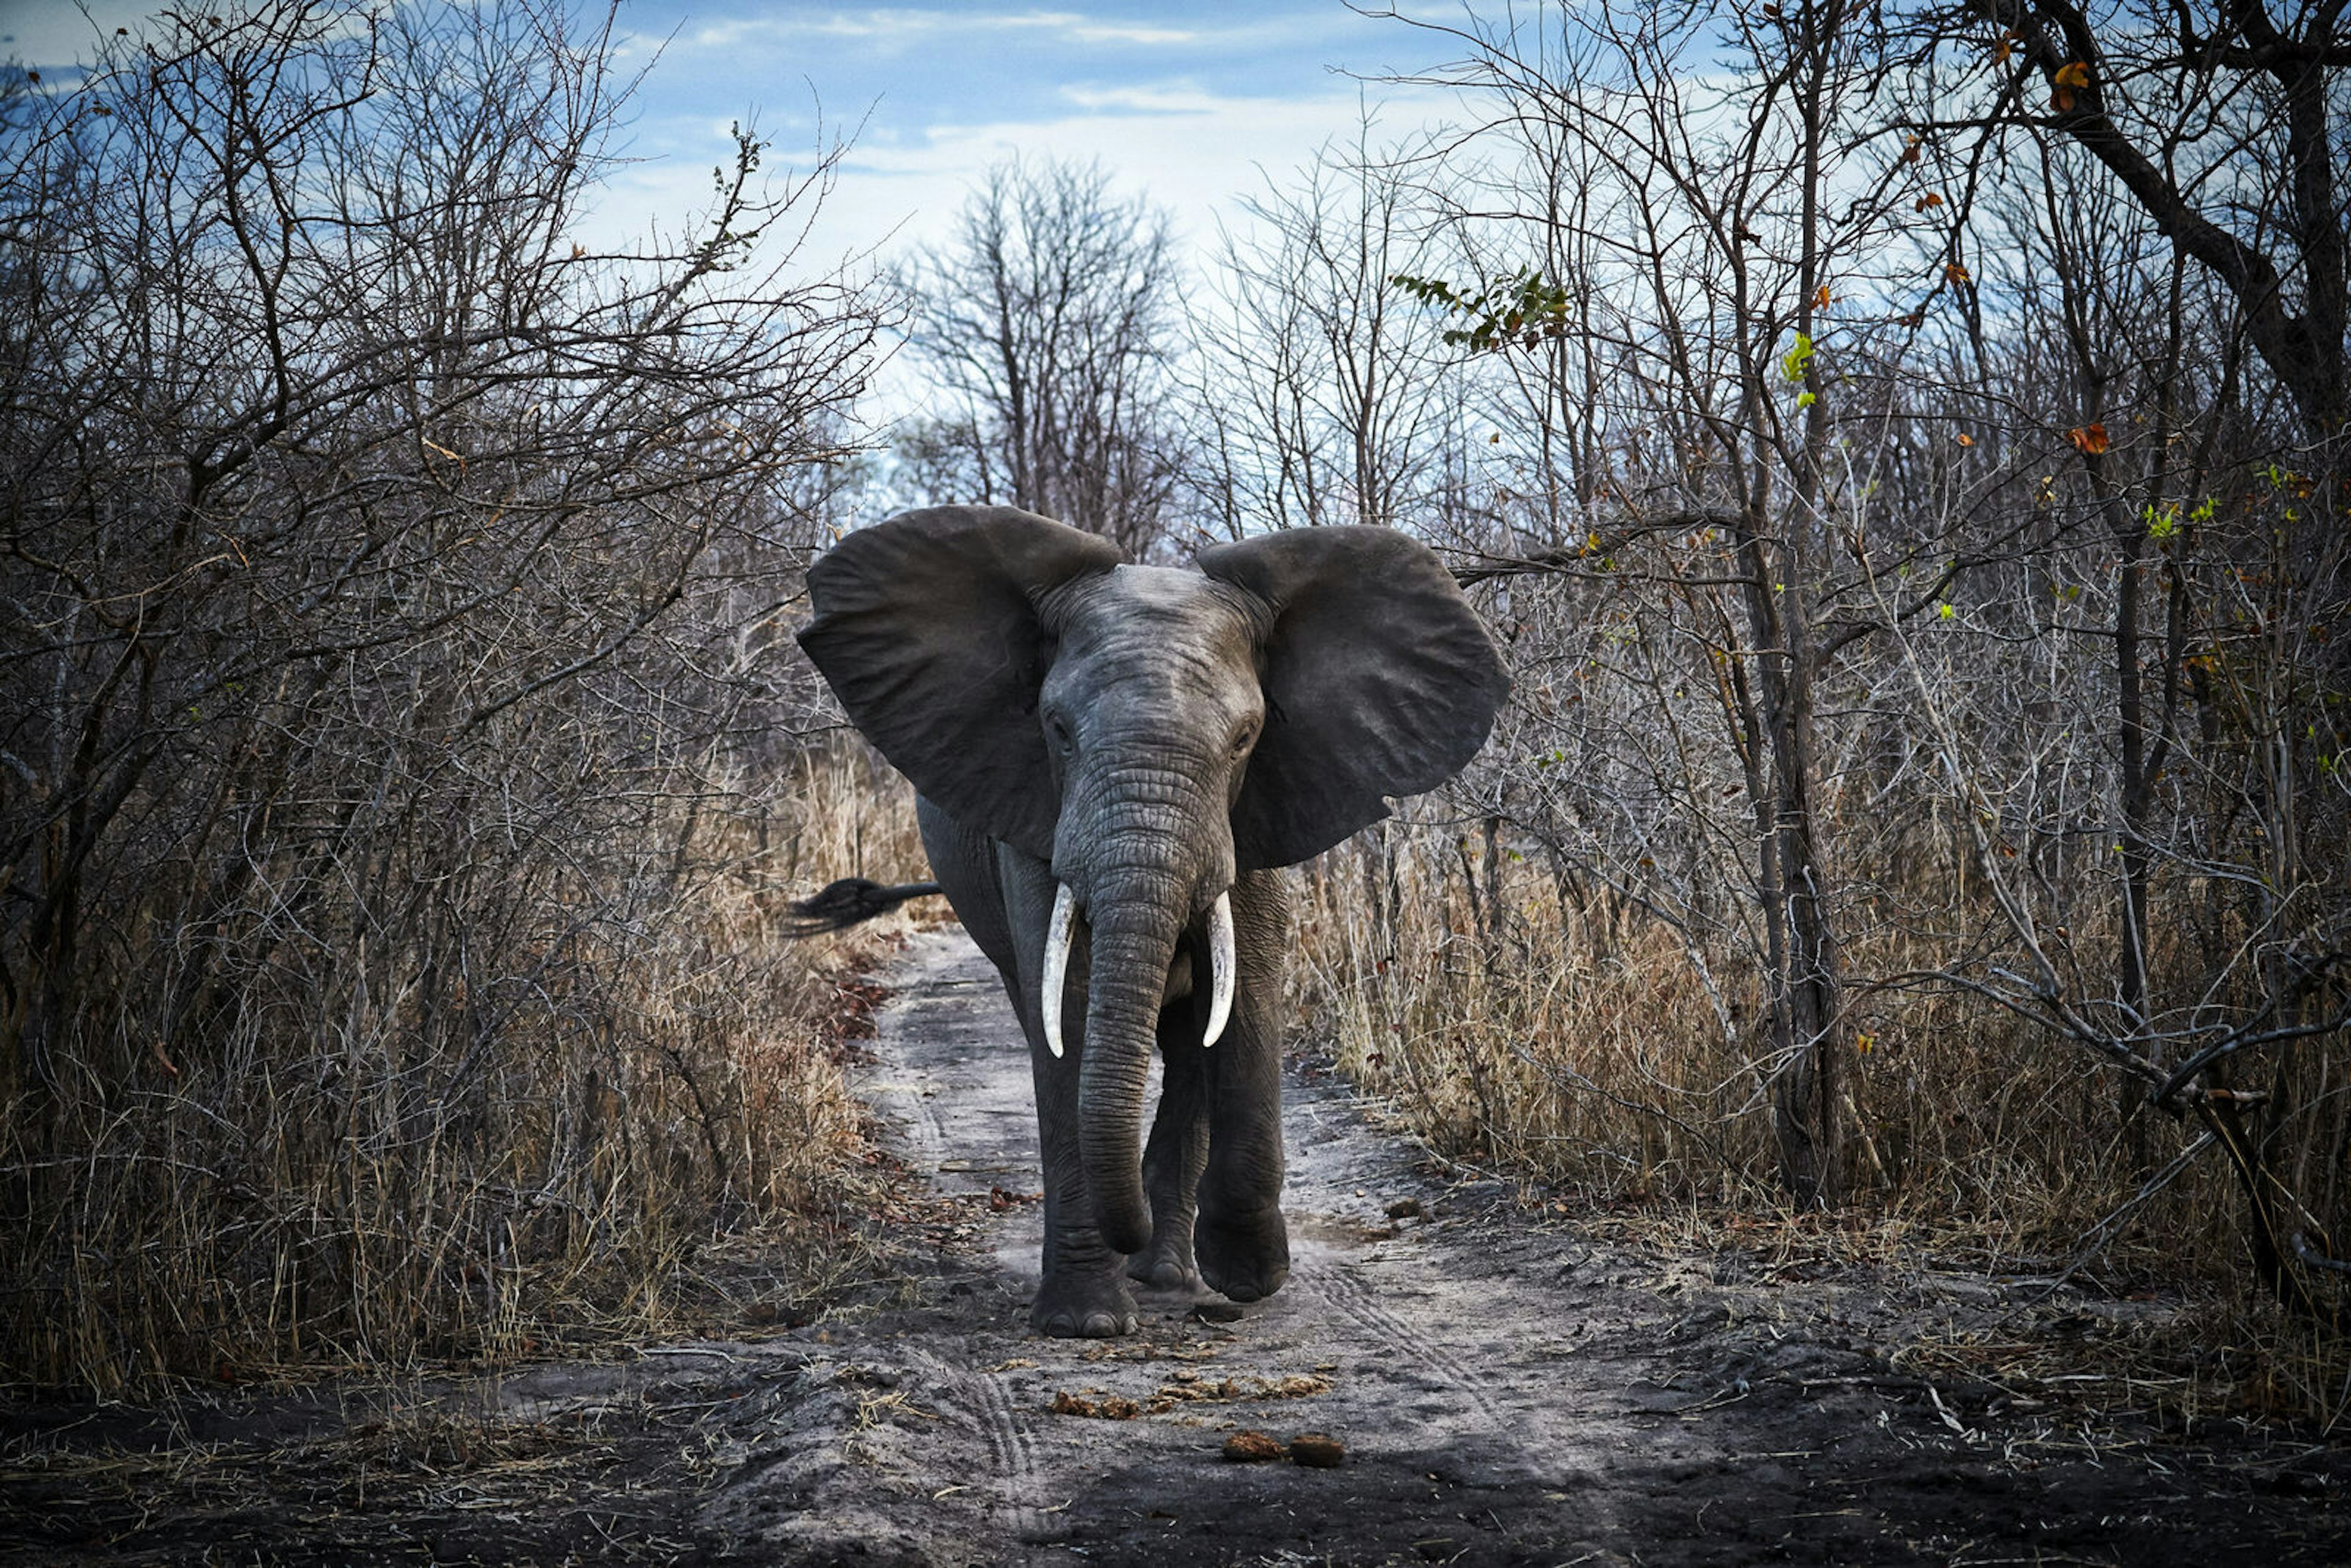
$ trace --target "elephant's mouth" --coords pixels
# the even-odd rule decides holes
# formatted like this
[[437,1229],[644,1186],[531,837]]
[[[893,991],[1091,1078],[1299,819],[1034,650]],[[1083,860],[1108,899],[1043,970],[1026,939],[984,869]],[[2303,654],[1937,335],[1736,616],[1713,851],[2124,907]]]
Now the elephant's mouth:
[[[1074,896],[1066,883],[1057,883],[1043,962],[1040,1008],[1046,1042],[1054,1058],[1064,1055],[1061,1019],[1069,956],[1078,914]],[[1213,1046],[1222,1035],[1228,1019],[1234,993],[1236,967],[1234,925],[1229,891],[1219,893],[1207,916],[1211,988],[1209,1013],[1203,1033],[1202,1047]]]

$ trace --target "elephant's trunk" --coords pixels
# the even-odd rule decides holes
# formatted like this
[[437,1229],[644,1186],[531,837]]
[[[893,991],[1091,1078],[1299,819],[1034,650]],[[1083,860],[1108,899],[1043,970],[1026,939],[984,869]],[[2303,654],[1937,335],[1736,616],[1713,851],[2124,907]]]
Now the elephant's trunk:
[[1097,1225],[1107,1245],[1124,1253],[1141,1252],[1150,1242],[1150,1221],[1142,1184],[1140,1144],[1148,1066],[1171,959],[1191,913],[1190,888],[1166,876],[1132,873],[1099,884],[1087,915],[1091,930],[1091,972],[1080,1085],[1080,1152]]

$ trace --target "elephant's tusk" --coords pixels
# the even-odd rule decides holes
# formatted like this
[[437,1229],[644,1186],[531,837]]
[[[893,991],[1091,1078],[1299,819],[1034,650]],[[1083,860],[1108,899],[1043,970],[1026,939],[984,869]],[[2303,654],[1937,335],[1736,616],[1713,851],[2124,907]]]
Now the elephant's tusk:
[[1209,1017],[1204,1032],[1203,1048],[1213,1045],[1220,1038],[1228,1021],[1234,992],[1236,962],[1234,924],[1228,891],[1219,894],[1210,914],[1211,998]]
[[1049,928],[1042,978],[1040,1005],[1045,1040],[1050,1052],[1057,1060],[1064,1055],[1062,1034],[1062,1000],[1075,913],[1073,897],[1067,884],[1058,883]]

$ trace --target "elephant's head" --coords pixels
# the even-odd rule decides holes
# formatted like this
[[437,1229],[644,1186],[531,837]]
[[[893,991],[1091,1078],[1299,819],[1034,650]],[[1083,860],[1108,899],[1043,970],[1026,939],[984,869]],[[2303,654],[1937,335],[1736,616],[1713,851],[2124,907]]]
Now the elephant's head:
[[[1081,1076],[1081,1144],[1098,1224],[1108,1244],[1132,1253],[1148,1240],[1138,1150],[1149,1054],[1170,966],[1188,928],[1209,934],[1213,1039],[1234,975],[1228,890],[1240,872],[1301,862],[1388,813],[1384,797],[1426,791],[1458,770],[1482,744],[1509,683],[1490,636],[1429,550],[1384,528],[1325,528],[1276,533],[1204,550],[1195,571],[1130,565],[1103,539],[1014,508],[947,507],[911,512],[850,535],[810,569],[817,617],[799,638],[861,730],[935,803],[965,825],[1049,862],[1060,886],[1045,988],[1054,991],[1073,913],[1091,927],[1092,966]],[[1058,1048],[1060,1008],[1049,994],[1044,1023]]]

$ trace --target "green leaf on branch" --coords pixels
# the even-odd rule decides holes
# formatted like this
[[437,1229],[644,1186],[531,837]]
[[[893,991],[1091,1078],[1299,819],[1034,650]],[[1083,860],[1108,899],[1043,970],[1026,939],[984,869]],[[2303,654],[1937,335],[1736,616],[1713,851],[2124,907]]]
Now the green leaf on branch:
[[1443,342],[1478,351],[1501,351],[1517,345],[1531,350],[1544,341],[1565,337],[1571,300],[1566,287],[1531,268],[1478,286],[1459,288],[1443,279],[1404,274],[1392,275],[1389,283],[1423,304],[1435,307],[1444,315],[1467,319],[1468,326],[1445,329]]
[[1780,364],[1783,379],[1792,383],[1803,381],[1808,373],[1810,364],[1814,353],[1814,343],[1809,335],[1800,330],[1794,333],[1794,346],[1781,357]]

